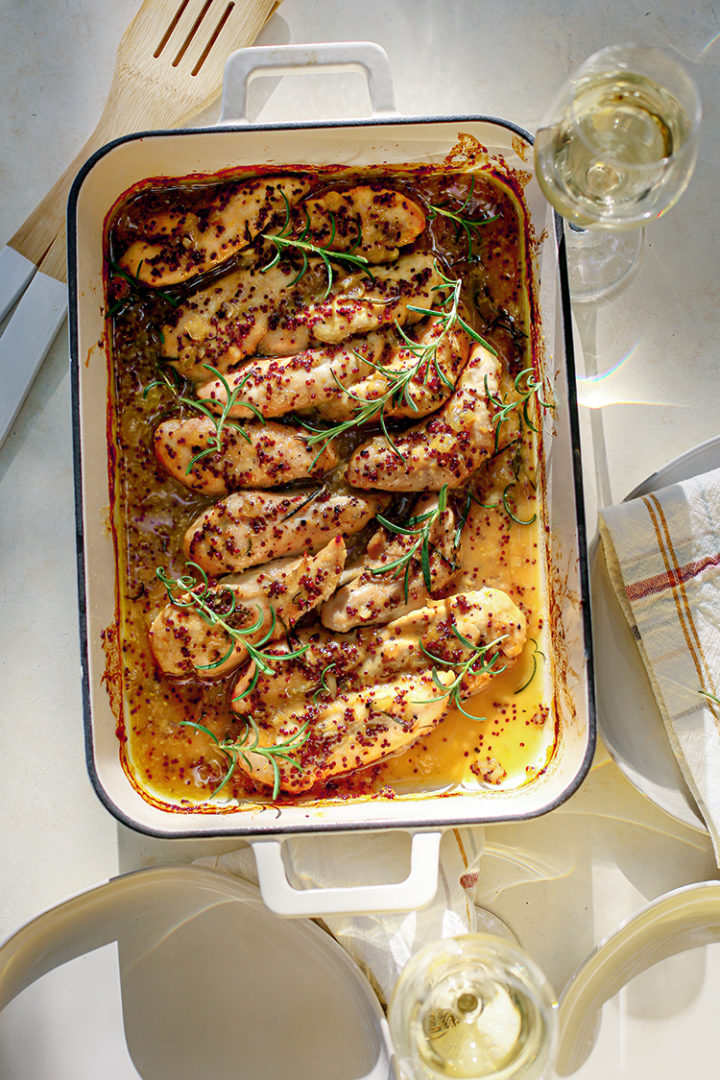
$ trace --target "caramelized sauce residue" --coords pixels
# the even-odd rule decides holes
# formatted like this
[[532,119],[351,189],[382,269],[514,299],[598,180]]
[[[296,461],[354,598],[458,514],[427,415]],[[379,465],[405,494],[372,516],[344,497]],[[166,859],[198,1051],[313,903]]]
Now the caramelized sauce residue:
[[[148,644],[148,624],[167,598],[155,572],[158,566],[177,577],[186,572],[181,540],[188,525],[212,501],[192,493],[166,475],[152,451],[152,433],[159,422],[178,411],[178,396],[157,383],[163,323],[188,290],[181,286],[167,292],[133,288],[112,270],[118,256],[136,236],[144,199],[163,207],[182,201],[200,203],[228,178],[213,182],[158,184],[134,193],[121,204],[109,223],[107,261],[110,356],[114,389],[110,426],[111,482],[118,565],[119,625],[107,633],[108,684],[126,770],[136,788],[149,800],[168,809],[217,812],[270,800],[268,789],[257,786],[238,769],[216,804],[207,800],[226,772],[227,760],[210,748],[207,737],[179,724],[181,720],[199,721],[221,737],[241,732],[228,701],[236,673],[217,679],[170,678],[158,671]],[[473,504],[463,533],[461,576],[453,582],[452,592],[492,585],[506,591],[528,618],[528,640],[522,658],[464,706],[477,720],[452,709],[431,734],[397,757],[337,780],[303,797],[280,796],[276,803],[320,802],[359,797],[394,798],[405,795],[477,790],[490,795],[527,783],[544,770],[552,755],[557,736],[549,660],[541,437],[524,426],[514,447],[491,460],[477,479],[483,505]],[[495,348],[503,360],[502,396],[512,395],[515,376],[525,368],[540,369],[533,327],[534,300],[528,271],[530,239],[521,201],[522,185],[498,179],[485,165],[474,172],[470,215],[489,219],[473,236],[472,261],[468,261],[467,235],[449,217],[434,216],[414,247],[434,253],[447,274],[464,277],[463,299],[475,329]],[[449,165],[382,172],[321,170],[306,174],[314,192],[380,179],[422,203],[458,207],[470,189],[467,171]],[[348,432],[339,446],[342,459],[377,429]],[[503,494],[509,499],[512,517],[503,506]]]

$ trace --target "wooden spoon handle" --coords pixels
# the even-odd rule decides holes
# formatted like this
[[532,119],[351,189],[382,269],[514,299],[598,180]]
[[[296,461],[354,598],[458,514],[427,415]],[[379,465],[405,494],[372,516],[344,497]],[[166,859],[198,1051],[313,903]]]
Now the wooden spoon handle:
[[147,105],[138,100],[139,95],[129,94],[124,90],[122,97],[123,108],[119,110],[117,105],[120,95],[111,92],[97,126],[70,164],[8,242],[7,246],[24,256],[37,266],[41,264],[44,271],[59,280],[66,281],[65,258],[65,226],[68,195],[75,177],[82,166],[95,151],[111,140],[138,128],[147,127],[155,122],[155,115],[149,118]]
[[95,137],[100,126],[85,144],[70,164],[8,242],[9,246],[38,266],[48,251],[57,235],[61,233],[64,237],[66,207],[69,191],[75,176],[82,165],[92,152],[101,145],[103,140],[96,141]]
[[[120,63],[115,73],[108,98],[96,127],[70,164],[8,242],[8,246],[39,266],[58,236],[64,245],[67,198],[74,179],[81,167],[94,151],[113,139],[132,131],[178,124],[178,103],[149,103],[146,87],[134,84]],[[43,270],[60,280],[65,280],[64,252],[61,271],[57,272],[57,257],[52,261],[52,265],[43,265]],[[180,124],[187,117],[180,117]]]
[[[167,23],[169,5],[146,0],[124,34],[118,48],[112,81],[103,111],[95,130],[71,163],[6,245],[37,267],[48,252],[53,257],[42,269],[60,280],[65,279],[64,258],[48,251],[57,236],[64,242],[66,204],[71,185],[79,169],[96,149],[115,138],[134,131],[181,126],[212,102],[220,94],[223,67],[219,63],[231,41],[234,48],[251,44],[281,0],[237,0],[230,4],[217,30],[222,30],[231,9],[235,9],[226,27],[232,34],[227,44],[223,38],[223,52],[213,52],[214,62],[205,64],[201,72],[175,72],[177,60],[171,66],[165,56],[159,69],[153,65],[159,50],[152,51]],[[22,284],[23,276],[32,277],[32,267],[16,259],[13,269],[13,281],[0,301],[6,309]],[[213,44],[214,37],[198,61],[198,69]],[[164,72],[168,85],[163,80]]]

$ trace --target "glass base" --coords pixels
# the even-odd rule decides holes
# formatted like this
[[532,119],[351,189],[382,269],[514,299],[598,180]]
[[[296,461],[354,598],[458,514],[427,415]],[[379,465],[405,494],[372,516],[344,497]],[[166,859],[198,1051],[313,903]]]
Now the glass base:
[[506,922],[493,912],[486,908],[475,905],[476,925],[476,932],[493,935],[510,941],[518,947],[520,944],[519,940],[511,928]]
[[626,284],[638,266],[644,243],[644,229],[616,232],[601,230],[581,230],[565,222],[565,246],[571,299],[576,302],[596,301],[607,297]]
[[439,939],[424,947],[411,958],[399,977],[389,1007],[389,1025],[401,1076],[413,1080],[546,1080],[552,1073],[557,1037],[557,1014],[554,995],[543,973],[519,947],[505,938],[483,933]]

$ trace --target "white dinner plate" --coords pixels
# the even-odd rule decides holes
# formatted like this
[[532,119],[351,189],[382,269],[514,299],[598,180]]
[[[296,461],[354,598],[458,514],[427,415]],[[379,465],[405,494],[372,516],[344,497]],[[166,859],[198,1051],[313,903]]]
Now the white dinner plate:
[[559,1002],[560,1042],[555,1077],[577,1080],[675,1080],[678,1076],[703,1077],[715,1076],[711,1062],[716,1060],[717,1001],[720,990],[720,884],[710,881],[686,886],[662,896],[642,909],[597,946],[564,988]]
[[197,865],[151,867],[123,875],[70,899],[36,917],[0,946],[0,1076],[19,1080],[185,1080],[396,1080],[389,1033],[378,999],[364,975],[334,938],[308,919],[280,919],[266,908],[257,889],[230,875]]
[[[685,782],[670,745],[643,662],[610,582],[601,544],[597,542],[592,555],[591,580],[594,645],[597,680],[598,727],[607,749],[625,776],[656,805],[678,820],[692,827],[707,830],[692,795]],[[720,467],[720,436],[688,451],[651,476],[626,496],[626,501]]]

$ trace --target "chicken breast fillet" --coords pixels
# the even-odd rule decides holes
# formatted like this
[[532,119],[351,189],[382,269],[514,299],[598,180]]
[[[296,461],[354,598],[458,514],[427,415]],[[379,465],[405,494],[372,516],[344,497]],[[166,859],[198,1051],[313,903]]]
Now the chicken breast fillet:
[[307,284],[295,283],[297,272],[291,267],[278,265],[264,271],[257,267],[245,267],[226,274],[210,285],[194,293],[174,311],[170,320],[162,329],[161,355],[184,376],[194,381],[205,382],[212,376],[212,368],[226,372],[257,351],[269,328],[271,317],[278,317],[285,309],[294,310],[308,295]]
[[349,483],[362,489],[373,488],[390,491],[436,491],[446,484],[452,489],[462,485],[477,469],[494,448],[494,426],[488,395],[497,396],[501,362],[480,343],[473,347],[467,364],[457,384],[454,394],[439,412],[401,434],[393,436],[393,447],[382,435],[372,438],[356,449],[349,462],[346,476]]
[[[162,608],[150,625],[149,640],[155,660],[164,673],[176,676],[191,674],[211,678],[227,674],[248,658],[247,644],[256,645],[278,640],[286,635],[303,615],[324,601],[334,590],[345,561],[346,549],[342,537],[335,537],[316,555],[282,559],[241,575],[233,575],[194,591],[200,602],[193,602],[191,592],[175,594],[175,600]],[[233,636],[215,620],[217,616],[234,629],[249,631],[241,637]]]
[[195,212],[181,208],[165,209],[149,215],[143,223],[144,236],[130,245],[118,262],[126,271],[147,285],[161,287],[176,285],[218,267],[251,243],[253,238],[264,231],[278,228],[285,221],[288,205],[292,206],[308,191],[309,182],[293,177],[276,176],[256,179],[223,187],[216,196]]
[[[430,495],[419,500],[413,509],[412,518],[425,518],[427,523],[427,543],[420,532],[423,522],[412,525],[404,523],[411,531],[410,535],[393,533],[382,527],[372,537],[362,558],[344,570],[340,580],[340,587],[321,609],[321,618],[324,626],[330,630],[343,633],[359,625],[384,624],[425,605],[430,597],[448,586],[457,571],[455,540],[456,520],[451,506],[438,514],[438,496]],[[427,566],[431,587],[428,591],[422,566],[423,546],[427,548]],[[437,514],[432,520],[426,516]]]
[[216,412],[221,412],[227,404],[228,396],[237,390],[236,400],[227,413],[232,417],[250,417],[252,412],[245,403],[251,404],[267,418],[282,416],[289,412],[316,409],[324,415],[327,405],[342,394],[341,386],[351,386],[372,372],[371,364],[382,363],[390,357],[395,341],[392,331],[384,330],[350,338],[344,343],[313,348],[289,356],[254,359],[223,379],[214,379],[197,388],[197,396]]
[[241,428],[226,424],[221,429],[220,450],[213,450],[192,464],[194,458],[215,445],[217,436],[215,426],[209,417],[165,420],[154,433],[154,447],[156,456],[168,473],[187,488],[208,496],[221,496],[243,487],[261,488],[271,487],[307,477],[319,477],[336,466],[339,457],[329,444],[321,451],[307,445],[307,436],[303,429],[271,422],[246,424]]
[[399,248],[412,243],[425,227],[426,217],[420,205],[399,191],[365,185],[361,185],[341,192],[331,191],[305,201],[293,215],[297,222],[297,233],[307,224],[313,243],[339,251],[347,251],[364,256],[373,264],[394,261],[398,256]]
[[400,257],[394,265],[374,267],[371,274],[359,272],[338,277],[328,297],[309,303],[292,314],[283,314],[276,322],[276,326],[267,332],[257,349],[261,354],[278,355],[302,351],[314,341],[322,343],[339,343],[352,336],[395,324],[403,326],[418,322],[424,315],[413,308],[431,308],[435,296],[434,289],[443,282],[433,254],[411,254]]
[[331,494],[326,488],[318,488],[313,491],[301,491],[291,494],[281,494],[253,491],[232,494],[207,509],[194,521],[185,534],[184,547],[188,560],[196,563],[211,575],[240,571],[278,557],[317,551],[325,545],[331,537],[342,536],[346,538],[361,531],[388,500],[388,496]]
[[278,417],[289,412],[316,413],[326,419],[337,421],[352,419],[364,405],[382,398],[396,377],[406,371],[413,372],[405,391],[397,394],[382,407],[385,418],[403,418],[424,416],[440,407],[452,393],[458,374],[468,359],[470,339],[462,329],[445,331],[441,320],[429,319],[418,327],[409,345],[393,331],[384,330],[350,338],[344,343],[309,349],[291,356],[253,360],[222,379],[214,379],[199,387],[196,396],[217,412],[223,411],[230,395],[236,392],[236,398],[227,415],[234,417],[250,417],[249,403],[267,417]]
[[383,627],[364,627],[339,635],[314,627],[300,630],[293,640],[300,647],[307,647],[300,657],[288,662],[264,686],[262,675],[254,692],[241,699],[238,695],[252,680],[251,669],[239,676],[233,706],[236,712],[245,713],[265,702],[270,709],[293,696],[315,693],[316,698],[327,697],[346,685],[354,687],[390,677],[400,672],[415,671],[434,667],[428,651],[443,665],[463,665],[471,656],[470,648],[457,637],[459,633],[473,649],[487,649],[487,660],[496,655],[496,662],[466,673],[459,688],[461,700],[475,694],[520,656],[526,640],[527,626],[524,614],[505,592],[490,586],[437,600],[429,600],[422,608],[402,616]]
[[[455,668],[464,666],[474,653],[459,640],[458,633],[478,651],[477,671],[467,671],[458,690],[461,700],[477,692],[520,655],[526,638],[526,622],[522,613],[506,594],[494,589],[483,589],[433,602],[381,629],[357,631],[340,637],[319,630],[299,630],[297,647],[309,646],[302,655],[277,666],[275,676],[255,678],[252,666],[240,677],[233,693],[233,708],[239,716],[251,715],[258,728],[261,746],[279,746],[297,736],[291,753],[299,768],[281,758],[276,759],[282,790],[294,793],[308,790],[337,776],[402,752],[441,720],[452,705],[450,691],[458,676]],[[248,762],[238,761],[238,766],[259,782],[272,785],[275,773],[265,755],[248,753]],[[437,682],[448,688],[444,694]]]
[[[397,675],[393,678],[341,694],[334,700],[316,707],[309,704],[303,712],[289,714],[284,710],[263,720],[258,726],[260,747],[279,747],[296,736],[299,744],[288,749],[289,757],[299,763],[299,769],[283,758],[273,758],[279,770],[279,790],[292,794],[299,794],[327,783],[332,778],[368,766],[400,753],[434,728],[447,712],[447,702],[439,696],[439,691],[428,671]],[[258,783],[273,788],[275,781],[275,771],[267,755],[244,750],[236,766]],[[443,671],[439,677],[448,684],[451,676]]]
[[335,344],[382,327],[415,323],[423,315],[410,309],[413,305],[428,308],[433,303],[433,288],[442,282],[432,255],[403,255],[394,265],[374,268],[371,275],[361,272],[337,276],[327,299],[313,299],[326,279],[321,260],[308,259],[309,271],[299,281],[296,269],[283,262],[268,269],[244,268],[227,274],[193,295],[173,313],[172,319],[162,328],[162,355],[186,377],[194,381],[207,382],[211,366],[225,374],[253,354],[277,356],[300,353],[314,343]]

